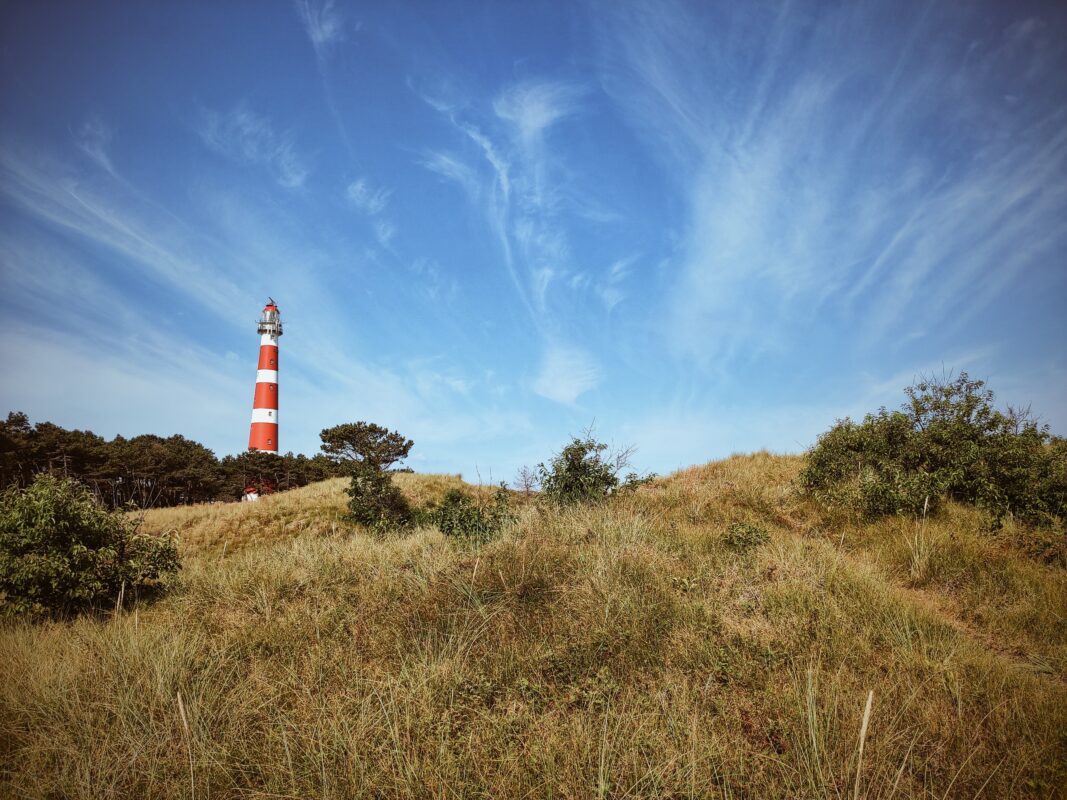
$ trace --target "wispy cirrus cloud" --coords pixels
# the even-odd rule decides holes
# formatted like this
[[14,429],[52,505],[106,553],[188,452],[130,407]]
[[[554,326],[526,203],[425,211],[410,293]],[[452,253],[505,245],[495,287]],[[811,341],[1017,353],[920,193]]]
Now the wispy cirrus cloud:
[[345,39],[345,28],[343,18],[336,8],[333,0],[324,0],[320,2],[313,0],[296,0],[295,5],[302,24],[319,57],[325,57],[329,49]]
[[478,202],[481,195],[481,181],[476,170],[460,158],[452,154],[445,152],[432,151],[425,154],[419,162],[422,166],[460,187],[472,202]]
[[391,191],[383,187],[374,187],[367,178],[361,178],[350,183],[347,188],[346,193],[349,200],[357,209],[366,214],[373,215],[378,215],[385,211],[389,201]]
[[342,110],[332,87],[330,57],[334,50],[338,48],[345,39],[349,31],[357,31],[361,26],[357,23],[348,25],[335,5],[334,0],[295,0],[296,9],[305,32],[312,46],[324,96],[340,137],[351,158],[356,161],[356,156]]
[[103,248],[117,258],[117,264],[135,264],[142,273],[170,290],[174,290],[221,315],[227,314],[240,294],[237,285],[239,274],[220,276],[204,261],[189,252],[191,243],[200,238],[189,227],[150,204],[127,185],[107,186],[84,179],[66,163],[28,149],[6,145],[0,146],[0,190],[14,206],[40,223],[73,236],[79,241]]
[[562,188],[569,179],[569,169],[548,145],[552,128],[581,113],[581,102],[587,91],[581,84],[555,80],[523,80],[500,91],[487,107],[472,100],[445,102],[419,94],[429,106],[446,117],[474,157],[438,150],[428,152],[420,162],[422,166],[456,184],[480,213],[499,245],[504,267],[543,344],[543,364],[534,391],[568,405],[603,379],[603,372],[586,350],[559,344],[567,310],[565,302],[552,298],[555,288],[578,272],[572,263],[566,216],[570,196]]
[[349,202],[359,211],[372,219],[375,237],[381,247],[389,249],[398,229],[396,223],[384,216],[392,192],[384,187],[373,186],[367,178],[360,178],[348,185],[346,192]]
[[556,180],[564,168],[560,160],[549,155],[545,142],[551,127],[579,113],[583,87],[566,82],[526,80],[505,89],[491,102],[491,115],[469,103],[444,105],[422,97],[432,108],[446,115],[453,127],[482,159],[479,168],[455,154],[435,150],[419,163],[463,188],[469,200],[479,207],[501,247],[504,263],[520,298],[539,328],[551,314],[547,295],[554,278],[570,273],[568,242]]
[[545,132],[561,120],[580,111],[580,100],[585,91],[582,86],[567,82],[526,80],[508,88],[494,100],[493,107],[496,115],[514,125],[525,147],[536,146]]
[[267,118],[257,114],[244,106],[240,105],[227,112],[219,112],[202,108],[195,130],[203,143],[212,150],[237,161],[265,167],[280,185],[289,189],[296,189],[303,185],[309,173],[305,160],[295,147],[292,134],[287,132],[278,132]]
[[459,291],[458,283],[455,278],[442,269],[439,263],[433,259],[424,257],[415,259],[410,266],[410,271],[418,278],[417,285],[434,303],[450,301],[455,298]]
[[623,288],[626,280],[633,270],[638,257],[635,255],[615,261],[602,279],[596,286],[596,292],[609,312],[626,299],[626,293]]
[[75,136],[75,141],[79,149],[92,161],[108,173],[116,174],[111,159],[109,150],[114,131],[97,116],[92,116],[86,120],[78,130]]
[[596,359],[584,349],[568,346],[551,345],[545,350],[539,370],[532,387],[536,393],[546,398],[562,404],[573,405],[581,395],[595,388],[603,380],[603,372]]
[[[667,300],[668,336],[676,354],[714,368],[767,351],[785,352],[820,319],[863,320],[868,342],[886,340],[903,317],[942,317],[946,326],[957,326],[989,304],[997,293],[1067,241],[1061,221],[1067,213],[1067,115],[1046,77],[1056,47],[1035,24],[1013,24],[990,35],[946,39],[935,32],[967,28],[966,9],[933,6],[911,19],[900,37],[885,39],[877,33],[893,14],[890,6],[823,7],[782,5],[774,16],[735,15],[708,8],[670,4],[658,6],[618,5],[598,16],[601,84],[667,171],[685,199],[688,216]],[[718,29],[723,47],[712,54],[697,45],[701,30]]]
[[375,232],[377,240],[382,247],[389,247],[397,232],[397,226],[391,221],[381,219],[376,221],[375,226]]

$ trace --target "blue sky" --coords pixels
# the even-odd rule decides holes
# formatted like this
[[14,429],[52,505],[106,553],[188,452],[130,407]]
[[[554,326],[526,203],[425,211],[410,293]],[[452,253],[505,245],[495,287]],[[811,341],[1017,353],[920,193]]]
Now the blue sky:
[[930,2],[367,3],[305,1],[217,3],[7,3],[0,12],[0,312],[0,408],[106,434],[183,433],[226,455],[247,443],[258,339],[254,322],[268,294],[277,299],[285,321],[280,377],[282,450],[315,453],[322,427],[366,418],[413,437],[412,467],[507,480],[519,465],[538,462],[592,421],[604,440],[637,446],[636,466],[661,472],[745,450],[801,451],[837,418],[897,404],[914,376],[948,368],[985,378],[1003,401],[1031,405],[1061,434],[1067,433],[1067,35],[1067,15],[1059,4]]

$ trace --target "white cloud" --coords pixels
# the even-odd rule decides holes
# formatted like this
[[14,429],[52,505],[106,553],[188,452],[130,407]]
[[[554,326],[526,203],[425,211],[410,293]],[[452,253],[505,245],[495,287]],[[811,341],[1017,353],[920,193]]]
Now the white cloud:
[[302,187],[308,175],[308,169],[302,156],[296,151],[291,133],[277,133],[269,121],[241,105],[225,113],[204,109],[201,113],[197,132],[204,144],[214,151],[238,161],[266,167],[281,186],[291,189]]
[[420,99],[434,110],[444,114],[450,114],[456,112],[464,104],[455,85],[445,77],[439,74],[435,74],[424,79],[409,75],[405,78],[406,85]]
[[306,32],[318,55],[322,56],[330,46],[344,39],[345,33],[343,21],[335,7],[334,0],[325,0],[321,3],[310,0],[296,0],[296,8]]
[[531,144],[539,140],[546,130],[559,121],[577,112],[579,100],[584,92],[581,88],[572,84],[548,81],[524,81],[509,88],[498,97],[493,105],[495,113],[502,119],[512,123],[525,143]]
[[476,200],[481,194],[480,182],[476,173],[468,164],[454,155],[444,152],[432,151],[427,153],[419,162],[423,167],[460,186],[472,201]]
[[375,231],[376,237],[380,245],[387,248],[391,243],[397,231],[396,225],[389,221],[385,220],[378,220],[375,225]]
[[607,310],[612,311],[617,305],[625,300],[626,294],[621,287],[629,276],[637,259],[636,255],[614,261],[605,278],[596,287],[596,291]]
[[418,284],[430,299],[436,303],[442,301],[450,301],[459,293],[459,287],[455,278],[443,271],[440,266],[435,260],[426,258],[418,258],[413,261],[410,267],[412,273],[420,278]]
[[440,397],[443,392],[449,392],[461,395],[468,395],[472,387],[472,382],[453,372],[442,371],[447,366],[440,363],[442,359],[419,359],[411,361],[406,365],[413,381],[415,389],[421,397],[431,402]]
[[602,370],[594,358],[588,353],[578,348],[566,346],[552,346],[545,351],[539,372],[533,384],[534,392],[546,398],[564,404],[571,405],[575,403],[578,397],[596,387],[602,381]]
[[98,117],[93,116],[86,120],[78,131],[75,138],[77,146],[94,162],[108,173],[114,174],[115,171],[108,151],[113,134],[113,130]]
[[398,226],[392,220],[382,217],[388,205],[391,191],[382,187],[375,187],[365,178],[361,178],[349,184],[347,191],[348,198],[352,205],[364,214],[371,218],[375,237],[379,245],[386,250],[390,250],[394,238],[398,230]]
[[366,214],[375,215],[381,214],[388,205],[391,191],[382,187],[373,187],[367,179],[361,178],[349,184],[346,192],[349,199],[357,209]]

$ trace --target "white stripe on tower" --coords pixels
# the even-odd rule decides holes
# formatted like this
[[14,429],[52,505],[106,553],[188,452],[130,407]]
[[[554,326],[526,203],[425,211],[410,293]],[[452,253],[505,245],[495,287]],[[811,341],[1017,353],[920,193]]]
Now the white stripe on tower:
[[274,409],[264,408],[253,408],[251,420],[252,423],[278,423],[278,411]]
[[261,338],[260,350],[249,439],[249,449],[278,453],[278,360],[279,356],[278,339],[283,333],[279,309],[271,299],[263,310],[258,328]]

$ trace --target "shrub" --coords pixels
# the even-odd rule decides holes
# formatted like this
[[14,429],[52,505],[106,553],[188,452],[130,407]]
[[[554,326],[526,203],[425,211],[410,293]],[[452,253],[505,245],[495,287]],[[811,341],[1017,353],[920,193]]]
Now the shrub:
[[137,534],[137,523],[121,512],[109,512],[98,503],[84,484],[43,474],[24,490],[13,486],[0,494],[0,610],[4,613],[68,613],[116,603],[121,591],[128,596],[142,596],[163,590],[179,566],[177,549],[172,537],[157,537]]
[[628,490],[651,480],[654,476],[640,477],[634,473],[628,474],[625,480],[620,481],[619,473],[628,466],[633,449],[629,448],[605,456],[609,446],[594,439],[590,431],[586,431],[584,438],[576,437],[553,458],[549,466],[542,463],[537,466],[538,477],[543,497],[559,505],[568,505],[597,502],[620,490]]
[[1026,522],[1048,524],[1067,516],[1067,448],[1027,412],[1010,408],[1003,413],[993,406],[994,394],[963,372],[957,379],[923,379],[905,390],[909,400],[898,412],[881,409],[858,424],[846,418],[821,436],[809,454],[800,481],[804,489],[827,505],[857,511],[868,519],[895,513],[920,514],[928,500],[932,512],[944,496],[989,509],[998,525],[1008,513]]
[[409,524],[413,517],[412,508],[398,487],[393,483],[390,475],[368,461],[353,462],[350,486],[347,490],[349,497],[350,518],[355,522],[379,531],[392,527],[402,527]]
[[769,535],[766,529],[754,524],[742,522],[736,522],[730,524],[723,538],[724,544],[731,549],[743,553],[752,550],[768,541]]
[[501,484],[490,501],[482,503],[468,493],[458,489],[452,489],[447,492],[440,504],[427,510],[427,516],[446,536],[462,538],[484,543],[497,534],[505,524],[513,518],[510,507],[507,489]]

